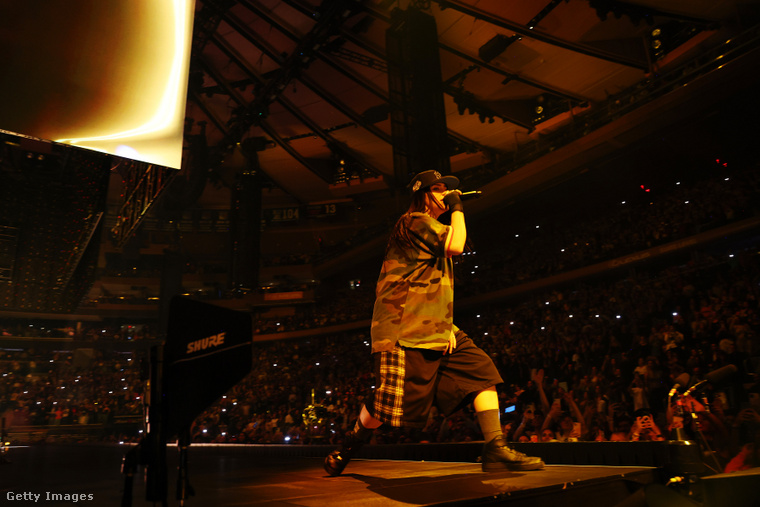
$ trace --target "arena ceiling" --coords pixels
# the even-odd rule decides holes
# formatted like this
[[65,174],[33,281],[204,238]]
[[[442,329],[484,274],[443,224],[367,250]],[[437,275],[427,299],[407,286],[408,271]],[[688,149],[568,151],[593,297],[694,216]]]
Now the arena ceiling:
[[[407,183],[394,174],[385,38],[399,11],[417,7],[436,21],[452,172],[457,174],[488,167],[492,174],[476,186],[490,185],[494,197],[508,187],[516,194],[567,176],[568,168],[538,167],[531,171],[546,174],[520,188],[515,174],[506,180],[505,162],[521,159],[546,137],[608,108],[617,96],[632,101],[630,90],[722,43],[727,37],[744,32],[757,22],[757,1],[707,0],[616,1],[612,0],[547,0],[528,2],[485,0],[198,0],[187,110],[189,132],[205,135],[216,178],[225,178],[225,168],[239,170],[241,148],[257,152],[259,168],[275,190],[271,195],[299,204],[361,198],[361,194],[403,187]],[[599,153],[582,147],[586,157],[571,164],[576,167],[630,143],[618,130]],[[366,183],[348,190],[335,183],[344,176]],[[646,113],[664,122],[661,106]],[[627,130],[648,121],[641,118],[622,129]],[[683,121],[683,112],[674,113],[673,121]]]

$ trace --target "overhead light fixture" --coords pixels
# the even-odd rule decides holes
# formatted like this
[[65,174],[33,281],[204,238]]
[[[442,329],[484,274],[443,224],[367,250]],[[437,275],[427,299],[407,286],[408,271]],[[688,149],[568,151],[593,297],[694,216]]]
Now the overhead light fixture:
[[500,55],[514,42],[522,38],[516,34],[510,37],[502,34],[498,34],[480,47],[478,53],[480,58],[485,62],[489,62]]

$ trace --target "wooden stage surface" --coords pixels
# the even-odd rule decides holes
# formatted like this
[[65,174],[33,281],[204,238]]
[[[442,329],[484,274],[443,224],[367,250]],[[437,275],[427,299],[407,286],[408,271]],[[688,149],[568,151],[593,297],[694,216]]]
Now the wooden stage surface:
[[[262,457],[236,451],[228,447],[190,447],[188,473],[195,495],[188,498],[184,505],[204,507],[239,506],[364,506],[371,507],[439,505],[518,505],[571,507],[576,505],[615,506],[640,487],[655,480],[657,470],[651,467],[567,465],[548,465],[543,471],[483,473],[478,463],[357,459],[351,462],[342,476],[327,477],[319,457]],[[8,453],[9,463],[0,463],[0,491],[5,505],[72,505],[72,495],[87,495],[79,504],[91,506],[121,506],[125,478],[120,472],[121,459],[128,447],[112,445],[48,444],[36,446],[13,448]],[[176,498],[176,449],[168,448],[168,506],[180,505]],[[134,481],[132,505],[139,507],[155,504],[145,499],[145,482],[141,467]],[[41,495],[36,503],[30,495]]]

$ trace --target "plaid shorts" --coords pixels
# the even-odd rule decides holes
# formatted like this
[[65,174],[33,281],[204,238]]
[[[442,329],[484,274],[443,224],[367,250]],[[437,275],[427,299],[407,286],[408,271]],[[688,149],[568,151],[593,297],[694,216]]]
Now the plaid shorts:
[[397,345],[393,350],[374,353],[375,373],[379,385],[366,402],[366,406],[371,415],[386,424],[396,427],[424,427],[433,404],[445,415],[450,415],[471,402],[475,395],[485,389],[503,382],[499,373],[492,360],[463,332],[459,331],[457,335],[457,346],[452,354],[444,354],[440,351],[402,347]]

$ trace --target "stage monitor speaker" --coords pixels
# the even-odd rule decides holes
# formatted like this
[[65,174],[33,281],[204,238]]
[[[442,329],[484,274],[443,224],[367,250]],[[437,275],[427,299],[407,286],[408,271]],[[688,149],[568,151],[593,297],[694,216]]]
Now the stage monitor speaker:
[[678,433],[682,440],[672,440],[667,442],[668,456],[668,460],[665,465],[666,471],[672,475],[697,474],[704,474],[705,468],[702,452],[700,446],[694,441],[688,440],[685,434]]
[[252,369],[252,323],[250,315],[175,295],[170,302],[164,358],[164,380],[163,419],[165,436],[169,438],[190,425],[199,414],[246,376]]
[[737,507],[760,507],[760,467],[729,473],[723,473],[701,478],[703,490],[704,507],[722,507],[726,506]]

